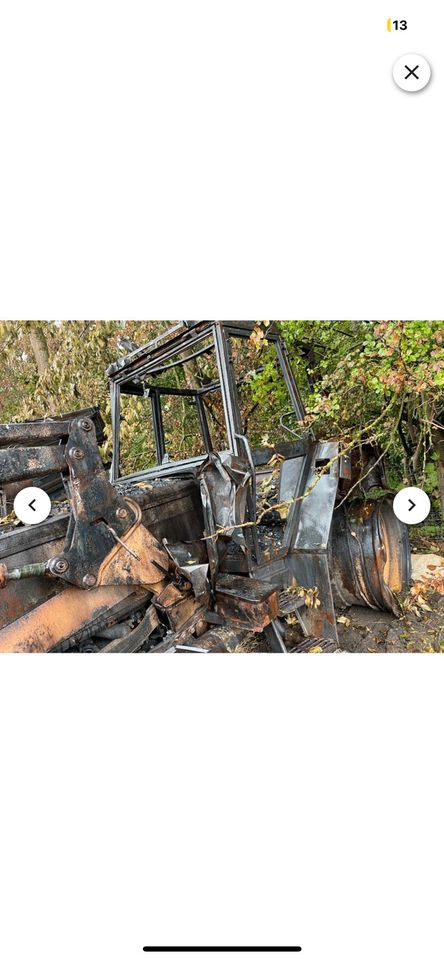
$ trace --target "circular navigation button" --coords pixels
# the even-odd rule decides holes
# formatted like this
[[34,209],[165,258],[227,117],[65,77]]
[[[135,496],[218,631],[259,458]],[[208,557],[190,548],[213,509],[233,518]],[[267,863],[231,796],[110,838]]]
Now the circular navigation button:
[[412,525],[423,522],[429,514],[431,507],[430,499],[426,492],[416,487],[407,487],[398,492],[395,497],[393,503],[393,509],[396,516],[401,522]]
[[400,57],[395,63],[393,67],[393,78],[398,87],[407,92],[417,92],[423,89],[429,83],[431,76],[431,68],[429,63],[423,56],[413,53],[408,53]]
[[49,515],[51,510],[51,501],[49,496],[43,489],[36,487],[28,487],[19,491],[14,500],[13,508],[15,513],[19,520],[26,524],[38,524],[45,520]]

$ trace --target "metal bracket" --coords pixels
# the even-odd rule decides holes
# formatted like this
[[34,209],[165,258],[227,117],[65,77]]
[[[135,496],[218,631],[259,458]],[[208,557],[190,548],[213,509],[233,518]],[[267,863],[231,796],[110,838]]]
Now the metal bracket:
[[89,418],[82,418],[72,423],[64,455],[69,466],[69,484],[72,513],[63,552],[49,561],[49,571],[69,583],[87,589],[106,583],[157,583],[165,577],[169,564],[168,557],[162,547],[146,529],[141,527],[138,537],[131,536],[140,525],[141,515],[137,504],[119,494],[109,482],[99,454],[93,423]]

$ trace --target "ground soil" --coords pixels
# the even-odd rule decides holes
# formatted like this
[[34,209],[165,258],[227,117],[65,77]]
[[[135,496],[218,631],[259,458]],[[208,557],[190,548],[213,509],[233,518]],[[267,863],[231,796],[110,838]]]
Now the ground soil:
[[413,557],[417,554],[425,554],[432,553],[444,557],[444,540],[437,540],[421,536],[417,533],[414,538],[411,538],[411,546]]
[[363,607],[351,607],[346,612],[346,617],[350,622],[349,626],[338,622],[339,649],[343,652],[387,653],[432,652],[444,652],[444,596],[436,595],[427,598],[427,604],[431,607],[431,611],[422,611],[419,616],[413,612],[407,612],[399,621],[388,612],[376,611]]
[[[336,611],[339,647],[336,651],[333,641],[320,641],[303,639],[298,626],[287,626],[286,643],[289,652],[368,653],[444,653],[444,542],[416,538],[412,551],[412,583],[410,591],[402,600],[402,615],[398,618],[388,611],[380,611],[361,606],[352,606],[346,609]],[[252,635],[240,644],[231,652],[270,652],[270,644],[264,635]]]
[[[339,614],[338,630],[339,644],[341,652],[392,653],[415,652],[444,652],[444,594],[426,587],[420,595],[426,606],[413,602],[411,606],[407,603],[403,616],[399,619],[384,611],[375,611],[365,607],[354,606]],[[414,549],[412,558],[413,572],[413,585],[425,583],[424,577],[432,576],[440,566],[440,560],[444,555],[444,543],[439,544],[429,541]],[[419,551],[425,548],[434,552],[423,553]],[[432,573],[430,566],[435,568]]]

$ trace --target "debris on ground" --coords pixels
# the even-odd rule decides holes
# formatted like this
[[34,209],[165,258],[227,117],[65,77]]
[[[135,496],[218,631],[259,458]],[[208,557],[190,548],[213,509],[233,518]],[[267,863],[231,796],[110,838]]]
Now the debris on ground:
[[403,604],[403,615],[398,621],[387,611],[374,611],[368,608],[353,606],[348,609],[346,617],[337,617],[340,650],[344,652],[392,653],[415,652],[437,653],[444,652],[444,558],[435,552],[412,555],[412,584]]

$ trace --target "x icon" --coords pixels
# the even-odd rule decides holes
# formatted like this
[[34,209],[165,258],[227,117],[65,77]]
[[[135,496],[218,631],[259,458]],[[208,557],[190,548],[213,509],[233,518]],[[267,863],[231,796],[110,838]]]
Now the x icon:
[[413,75],[416,79],[420,79],[419,78],[415,71],[419,68],[419,64],[414,67],[414,68],[410,69],[407,64],[405,67],[407,71],[408,71],[404,79],[408,79],[409,77]]

